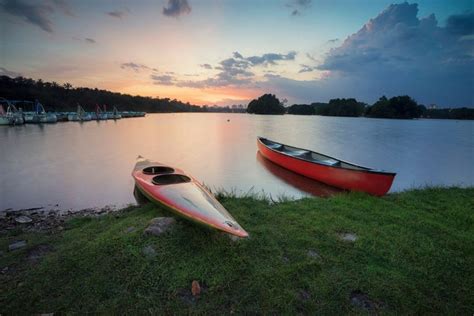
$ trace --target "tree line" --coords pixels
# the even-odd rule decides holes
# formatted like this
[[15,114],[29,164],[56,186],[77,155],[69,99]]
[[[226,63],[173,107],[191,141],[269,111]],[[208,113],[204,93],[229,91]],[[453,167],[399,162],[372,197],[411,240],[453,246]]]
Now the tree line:
[[412,98],[408,96],[396,96],[389,99],[383,95],[378,101],[371,105],[359,102],[354,98],[342,98],[332,99],[327,103],[316,102],[309,104],[294,104],[286,108],[274,94],[265,94],[249,103],[247,110],[248,113],[263,114],[286,114],[311,115],[334,116],[357,117],[363,116],[367,117],[378,118],[410,119],[417,118],[456,119],[474,119],[474,108],[428,109],[423,105],[419,104]]
[[[156,98],[139,96],[135,96],[104,90],[79,87],[74,88],[70,83],[60,84],[53,82],[46,82],[41,79],[37,80],[21,77],[11,78],[7,76],[0,76],[0,96],[10,100],[16,100],[33,101],[37,99],[44,105],[47,111],[62,112],[75,111],[78,104],[82,105],[86,111],[93,111],[96,104],[102,105],[115,106],[121,111],[167,112],[242,112],[246,110],[240,106],[225,107],[209,106],[197,106],[174,99],[166,98]],[[28,107],[23,110],[33,110]]]

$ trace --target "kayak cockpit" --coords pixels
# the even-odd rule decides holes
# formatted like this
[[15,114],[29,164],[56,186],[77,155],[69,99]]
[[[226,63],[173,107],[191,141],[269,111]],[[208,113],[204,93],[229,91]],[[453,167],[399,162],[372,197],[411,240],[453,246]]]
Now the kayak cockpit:
[[142,172],[147,175],[152,175],[167,174],[174,173],[175,170],[173,168],[165,166],[151,166],[143,169]]
[[185,175],[179,174],[164,174],[153,177],[152,182],[153,184],[158,185],[168,185],[173,184],[186,183],[191,182],[191,178]]

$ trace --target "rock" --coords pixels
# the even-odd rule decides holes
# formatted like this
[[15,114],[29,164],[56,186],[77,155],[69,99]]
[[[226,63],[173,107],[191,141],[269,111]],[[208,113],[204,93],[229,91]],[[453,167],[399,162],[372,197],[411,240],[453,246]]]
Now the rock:
[[133,227],[128,227],[125,232],[128,233],[134,232],[136,229],[136,228],[132,226]]
[[193,280],[192,283],[191,292],[193,296],[199,296],[201,292],[201,288],[198,281],[197,280]]
[[145,256],[149,258],[153,258],[156,257],[157,254],[155,249],[150,245],[144,247],[142,251]]
[[37,263],[40,259],[53,250],[53,247],[49,245],[45,244],[40,244],[28,251],[28,255],[27,256],[28,260],[32,262],[33,263]]
[[26,241],[24,240],[18,240],[20,241],[15,241],[15,242],[9,245],[9,250],[11,251],[22,248],[22,247],[26,246]]
[[310,249],[312,250],[308,250],[307,255],[309,258],[316,259],[321,259],[321,257],[317,251]]
[[368,297],[368,295],[359,290],[356,290],[351,292],[350,296],[351,304],[360,308],[370,311],[383,307],[383,304],[381,304],[377,302],[375,302]]
[[30,217],[22,215],[23,216],[16,217],[15,220],[17,223],[23,224],[32,222],[32,219]]
[[344,241],[351,242],[355,242],[358,238],[358,236],[354,233],[339,233],[339,238]]
[[175,218],[169,217],[158,217],[151,220],[149,225],[144,231],[146,234],[158,236],[170,230],[172,227],[176,222]]
[[299,290],[298,296],[301,301],[308,301],[311,297],[310,293],[308,291],[304,290]]

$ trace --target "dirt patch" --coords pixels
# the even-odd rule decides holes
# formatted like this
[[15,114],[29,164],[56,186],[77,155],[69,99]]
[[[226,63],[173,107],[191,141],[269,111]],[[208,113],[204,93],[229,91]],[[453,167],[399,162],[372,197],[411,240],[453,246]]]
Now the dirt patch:
[[385,304],[381,302],[373,300],[365,293],[359,290],[356,290],[351,292],[350,296],[350,300],[352,305],[368,311],[375,311],[380,309],[384,307]]

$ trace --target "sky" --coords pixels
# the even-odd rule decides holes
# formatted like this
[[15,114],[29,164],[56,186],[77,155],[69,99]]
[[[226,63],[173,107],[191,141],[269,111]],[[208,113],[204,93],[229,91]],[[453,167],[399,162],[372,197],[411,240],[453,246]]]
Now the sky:
[[398,2],[379,0],[139,0],[132,1],[52,0],[0,0],[0,75],[22,76],[71,84],[76,87],[95,87],[128,94],[177,99],[199,105],[218,105],[245,104],[264,93],[272,93],[289,104],[298,103],[325,102],[332,98],[354,97],[363,102],[372,103],[382,96],[410,95],[420,103],[445,107],[474,106],[474,17],[472,0],[419,0],[415,2]]

